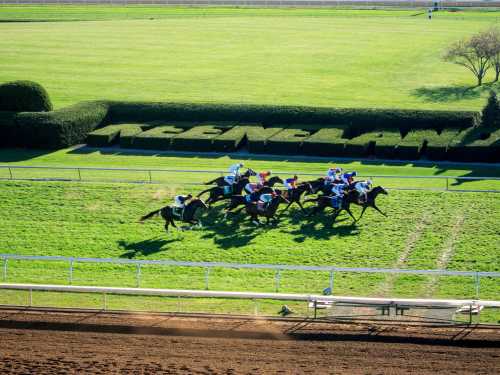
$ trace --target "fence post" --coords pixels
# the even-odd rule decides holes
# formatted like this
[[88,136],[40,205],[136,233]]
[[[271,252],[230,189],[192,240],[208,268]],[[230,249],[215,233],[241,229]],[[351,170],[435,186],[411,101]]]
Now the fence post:
[[450,190],[449,189],[449,180],[450,179],[446,178],[446,191]]
[[73,277],[73,264],[74,260],[72,259],[70,260],[69,277],[69,284],[72,285]]
[[479,299],[480,293],[480,276],[478,272],[476,272],[475,279],[475,284],[476,298]]
[[205,290],[208,290],[209,288],[209,280],[210,268],[206,267],[205,270]]
[[33,301],[33,292],[31,288],[29,290],[29,307],[32,307]]
[[149,180],[150,185],[152,182],[152,175],[151,170],[148,170]]
[[141,265],[139,262],[136,267],[136,287],[138,288],[140,287],[141,275]]
[[78,173],[79,181],[82,181],[81,173],[80,168],[77,169]]
[[279,268],[276,272],[275,277],[275,291],[278,292],[279,292],[280,285],[281,271]]
[[103,296],[103,310],[107,310],[107,295],[104,291]]
[[332,269],[330,272],[329,286],[330,290],[330,294],[333,295],[334,293],[334,272]]
[[13,176],[11,168],[9,166],[8,170],[9,170],[10,179],[12,180],[13,178]]
[[7,281],[7,267],[8,259],[6,258],[4,258],[3,267],[3,280],[4,282]]

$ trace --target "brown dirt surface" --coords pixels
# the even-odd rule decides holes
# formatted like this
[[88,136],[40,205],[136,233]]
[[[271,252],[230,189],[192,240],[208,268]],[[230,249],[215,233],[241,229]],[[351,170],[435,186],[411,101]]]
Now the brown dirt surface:
[[177,316],[165,314],[130,314],[88,311],[56,311],[0,309],[0,373],[35,374],[275,374],[395,374],[405,373],[431,374],[500,374],[500,329],[491,327],[434,327],[397,324],[361,323],[356,324],[315,322],[305,320],[273,320],[230,317]]

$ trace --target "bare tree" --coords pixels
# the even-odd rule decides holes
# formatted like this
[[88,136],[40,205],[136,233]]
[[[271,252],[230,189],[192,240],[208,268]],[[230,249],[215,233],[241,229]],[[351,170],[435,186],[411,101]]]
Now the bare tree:
[[447,61],[463,66],[472,72],[475,76],[477,78],[478,86],[481,86],[484,77],[491,66],[490,62],[494,51],[492,39],[490,33],[487,31],[476,34],[469,39],[464,39],[454,43],[448,48],[443,58]]
[[490,63],[495,72],[495,77],[494,82],[497,82],[499,80],[500,72],[500,29],[493,26],[488,32],[492,49],[491,54],[492,52]]

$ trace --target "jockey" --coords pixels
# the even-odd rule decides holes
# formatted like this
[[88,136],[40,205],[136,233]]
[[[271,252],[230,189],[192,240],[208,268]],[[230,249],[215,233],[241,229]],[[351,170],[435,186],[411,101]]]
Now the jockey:
[[243,167],[243,163],[236,163],[231,166],[228,171],[230,175],[224,177],[224,181],[229,185],[231,186],[232,185],[239,179],[240,175],[239,169]]
[[342,174],[341,178],[342,182],[347,183],[345,184],[351,185],[354,181],[354,177],[358,176],[356,171],[354,171],[350,173],[346,173]]
[[356,190],[359,194],[360,200],[360,202],[364,203],[367,202],[368,197],[367,196],[367,192],[371,189],[372,183],[371,179],[366,181],[361,181],[357,182],[354,186]]
[[260,185],[264,186],[267,181],[267,178],[273,173],[270,171],[266,171],[264,172],[260,172],[257,177],[258,177],[259,183]]
[[267,208],[272,200],[277,194],[274,192],[270,193],[261,194],[259,198],[258,204],[258,208],[265,209]]
[[244,190],[249,194],[251,194],[257,191],[261,188],[261,185],[257,183],[249,183],[245,185]]
[[328,185],[333,183],[337,180],[340,179],[336,176],[342,172],[342,168],[338,167],[331,167],[333,168],[329,168],[325,177],[325,185]]
[[291,178],[289,178],[284,181],[284,185],[287,190],[288,188],[288,197],[290,197],[293,189],[296,189],[297,187],[298,176],[296,175],[295,175]]
[[331,191],[332,191],[333,195],[332,196],[332,201],[334,208],[339,208],[341,207],[342,199],[343,201],[345,191],[348,189],[349,185],[344,183],[340,183],[338,184],[334,184]]
[[182,215],[183,210],[184,210],[186,203],[186,202],[192,198],[192,195],[190,194],[186,195],[179,195],[175,196],[174,201],[174,209],[177,209],[178,214]]

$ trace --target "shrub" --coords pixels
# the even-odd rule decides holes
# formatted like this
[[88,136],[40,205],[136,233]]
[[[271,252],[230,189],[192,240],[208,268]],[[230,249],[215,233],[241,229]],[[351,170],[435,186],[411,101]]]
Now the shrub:
[[375,156],[381,158],[396,158],[396,148],[400,143],[402,139],[399,131],[384,130],[383,132],[377,132],[375,140]]
[[220,135],[225,131],[231,128],[231,125],[225,124],[215,124],[213,125],[200,125],[192,128],[185,132],[178,135],[172,139],[172,149],[176,150],[193,151],[212,151],[212,142],[216,137]]
[[283,127],[276,125],[265,127],[261,125],[248,125],[250,126],[245,126],[249,152],[256,153],[265,153],[269,152],[269,148],[267,143],[268,139],[282,130],[283,130]]
[[238,125],[229,130],[213,139],[213,147],[214,151],[225,152],[235,151],[241,146],[245,139],[247,131],[246,127]]
[[122,147],[127,147],[129,144],[123,141],[125,137],[132,137],[138,134],[143,132],[145,128],[145,124],[117,124],[113,125],[109,125],[105,127],[95,130],[87,135],[87,145],[94,147],[102,147],[109,146],[119,141]]
[[16,146],[16,139],[17,127],[15,119],[15,112],[0,112],[0,146]]
[[243,123],[280,124],[305,124],[335,126],[333,124],[352,124],[351,128],[364,132],[377,129],[401,129],[405,131],[412,129],[424,129],[467,128],[473,126],[478,122],[479,112],[384,109],[347,109],[312,107],[256,105],[171,103],[117,102],[110,102],[110,118],[112,122],[142,122],[159,120],[192,121],[234,121]]
[[460,135],[453,140],[449,146],[449,156],[450,160],[461,161],[494,162],[500,162],[500,129],[479,127],[481,128],[473,128],[461,133]]
[[187,130],[185,128],[172,125],[163,125],[161,126],[156,126],[144,132],[136,134],[131,134],[128,139],[130,139],[125,147],[129,147],[145,149],[162,150],[169,150],[171,147],[172,139]]
[[454,129],[444,129],[439,135],[435,134],[426,138],[427,142],[425,151],[425,155],[432,160],[443,160],[447,158],[448,147],[455,137],[459,136],[460,130]]
[[15,81],[0,85],[0,111],[27,112],[44,112],[51,111],[53,107],[47,92],[40,84],[30,81]]
[[294,125],[284,129],[267,139],[268,149],[270,153],[285,154],[295,154],[299,153],[305,140],[306,140],[319,129],[319,126],[305,125]]
[[487,103],[482,111],[482,120],[481,125],[487,127],[500,127],[500,106],[497,97],[496,93],[494,91],[490,91],[490,94]]
[[346,133],[347,126],[343,125],[339,125],[334,128],[324,128],[319,130],[304,141],[302,145],[302,152],[307,155],[322,156],[345,156],[345,144],[348,140],[347,138],[343,138],[345,131]]
[[395,148],[395,156],[400,159],[407,159],[411,160],[418,159],[423,153],[428,139],[435,137],[437,133],[433,130],[413,130],[408,133],[399,143]]
[[21,112],[16,115],[16,122],[18,126],[20,143],[24,146],[44,148],[59,148],[66,147],[83,142],[88,133],[104,123],[108,110],[108,105],[103,102],[84,102],[58,110],[50,112]]

